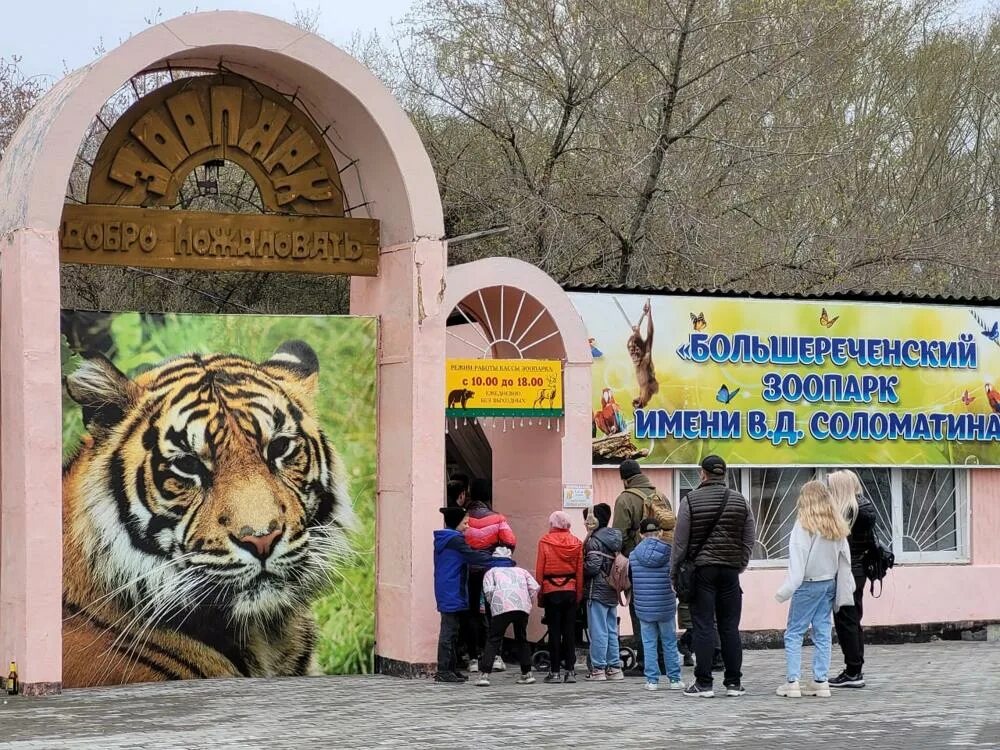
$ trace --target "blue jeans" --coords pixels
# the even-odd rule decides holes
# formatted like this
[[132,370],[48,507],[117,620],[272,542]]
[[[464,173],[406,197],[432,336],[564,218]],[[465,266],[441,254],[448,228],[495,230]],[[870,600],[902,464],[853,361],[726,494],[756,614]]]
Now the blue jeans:
[[676,637],[675,624],[673,620],[658,621],[649,621],[641,620],[640,625],[645,657],[643,664],[645,677],[648,682],[657,683],[660,677],[657,654],[657,641],[662,648],[665,666],[669,679],[673,682],[681,680],[681,668]]
[[588,628],[590,640],[590,653],[593,670],[601,670],[611,667],[617,668],[621,666],[617,616],[617,608],[608,606],[593,600],[588,602]]
[[836,593],[836,579],[827,581],[804,581],[792,596],[784,638],[787,666],[787,678],[790,682],[799,680],[801,669],[801,652],[804,635],[811,624],[812,637],[815,648],[813,659],[813,677],[816,682],[827,682],[831,656],[833,607]]

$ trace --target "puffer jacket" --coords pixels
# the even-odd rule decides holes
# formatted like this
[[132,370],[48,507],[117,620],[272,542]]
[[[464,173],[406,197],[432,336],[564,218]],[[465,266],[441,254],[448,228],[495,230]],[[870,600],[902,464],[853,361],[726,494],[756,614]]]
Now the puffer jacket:
[[602,527],[593,532],[584,543],[584,567],[585,583],[584,598],[589,601],[596,601],[607,606],[617,607],[619,603],[619,594],[609,584],[607,578],[611,570],[614,557],[622,548],[622,534],[620,530],[608,527]]
[[852,574],[857,577],[864,576],[864,557],[866,552],[873,545],[877,520],[877,514],[874,504],[869,498],[862,496],[858,498],[858,514],[854,520],[848,540],[850,549]]
[[440,529],[434,531],[434,585],[436,602],[438,611],[444,613],[465,612],[468,608],[468,572],[470,563],[487,564],[492,560],[487,553],[470,549],[461,533],[452,529]]
[[468,515],[468,527],[465,533],[466,541],[472,549],[483,550],[492,553],[499,546],[509,547],[513,550],[516,545],[516,538],[505,516],[492,510],[491,507],[481,502],[474,502],[467,507]]
[[542,596],[559,591],[571,591],[575,593],[578,601],[582,598],[584,589],[583,543],[567,529],[552,529],[539,540],[535,576],[540,585]]
[[670,568],[671,546],[658,538],[654,537],[642,540],[629,557],[632,580],[632,593],[636,614],[639,620],[653,622],[672,621],[676,613],[676,598],[670,581]]
[[726,496],[727,488],[724,480],[714,478],[702,482],[699,486],[690,492],[680,504],[674,534],[671,566],[675,575],[679,565],[688,555],[689,551],[702,545],[694,562],[697,567],[710,565],[735,568],[742,570],[747,567],[755,540],[755,520],[748,501],[736,490],[729,489],[729,498],[716,526],[711,529],[714,518]]
[[494,616],[513,611],[531,612],[533,601],[539,592],[539,585],[528,571],[516,566],[498,567],[493,568],[485,574],[483,585],[483,592]]

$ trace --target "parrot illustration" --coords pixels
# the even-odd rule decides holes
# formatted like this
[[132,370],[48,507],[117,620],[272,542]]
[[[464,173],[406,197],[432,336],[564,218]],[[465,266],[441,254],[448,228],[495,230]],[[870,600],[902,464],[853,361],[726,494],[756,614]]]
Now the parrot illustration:
[[989,382],[985,386],[986,395],[991,407],[994,412],[1000,413],[1000,393]]
[[594,425],[606,435],[620,434],[626,431],[626,424],[619,407],[610,388],[605,388],[602,392],[601,402],[602,408],[594,414]]

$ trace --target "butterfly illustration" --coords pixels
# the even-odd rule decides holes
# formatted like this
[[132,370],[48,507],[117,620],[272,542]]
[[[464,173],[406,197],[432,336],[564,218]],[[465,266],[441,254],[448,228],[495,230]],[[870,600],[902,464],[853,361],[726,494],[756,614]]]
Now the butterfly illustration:
[[995,321],[990,329],[984,328],[981,332],[984,337],[995,343],[1000,344],[1000,321]]
[[827,328],[831,328],[839,319],[839,315],[830,319],[826,309],[822,308],[820,317],[819,321],[821,325]]
[[704,313],[701,312],[696,315],[694,313],[690,313],[690,317],[695,331],[703,331],[707,326],[707,322]]
[[971,396],[968,390],[965,390],[962,396],[962,402],[967,406],[971,405],[971,404],[976,398],[976,396]]
[[603,357],[603,352],[595,346],[595,338],[589,338],[588,340],[591,350],[592,357],[595,359]]
[[716,396],[716,398],[720,403],[729,404],[741,389],[738,386],[735,390],[730,391],[727,385],[723,384],[720,388]]

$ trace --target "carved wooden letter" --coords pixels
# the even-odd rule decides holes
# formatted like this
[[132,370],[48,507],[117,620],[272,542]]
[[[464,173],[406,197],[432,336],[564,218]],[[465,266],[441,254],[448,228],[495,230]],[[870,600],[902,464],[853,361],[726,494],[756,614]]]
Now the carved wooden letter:
[[213,86],[211,90],[212,130],[213,144],[218,145],[235,146],[239,144],[243,92],[241,88],[234,86]]
[[263,100],[259,117],[256,124],[247,130],[240,139],[239,146],[243,151],[255,158],[262,161],[267,157],[285,125],[290,117],[290,113],[274,102],[267,100]]
[[209,129],[199,96],[194,91],[187,91],[167,99],[166,103],[175,124],[183,139],[189,153],[195,153],[209,147],[212,143]]
[[181,141],[157,111],[153,110],[143,115],[130,130],[132,134],[144,146],[168,169],[172,171],[189,155]]
[[304,128],[297,128],[294,133],[282,142],[267,159],[263,164],[269,173],[278,165],[282,166],[287,174],[292,174],[307,162],[319,153],[319,148]]
[[109,171],[109,177],[119,183],[132,187],[142,186],[143,190],[159,195],[165,195],[171,175],[170,170],[153,161],[149,160],[132,147],[124,147],[117,153]]
[[323,168],[319,167],[285,177],[275,179],[273,183],[276,194],[276,200],[279,205],[284,205],[295,200],[300,196],[314,201],[332,198],[333,192],[327,171]]

